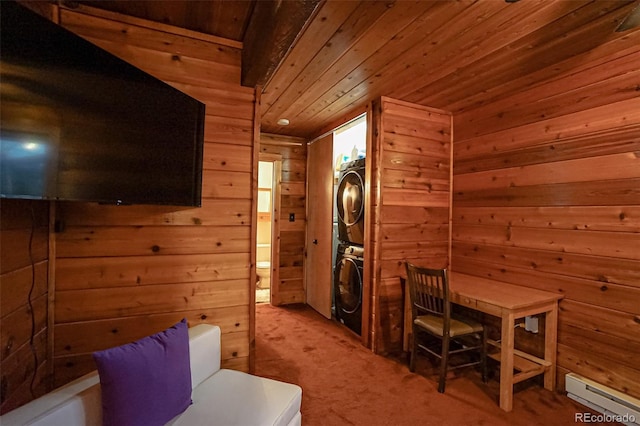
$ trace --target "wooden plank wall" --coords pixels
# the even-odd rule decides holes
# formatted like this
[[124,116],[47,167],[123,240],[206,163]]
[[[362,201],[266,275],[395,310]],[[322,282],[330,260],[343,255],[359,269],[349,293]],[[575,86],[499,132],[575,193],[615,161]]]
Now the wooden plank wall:
[[640,366],[637,361],[640,350],[640,98],[638,91],[640,80],[640,32],[636,31],[575,58],[527,78],[529,85],[516,95],[496,99],[490,103],[454,117],[454,177],[452,266],[453,270],[564,294],[559,314],[558,384],[563,387],[565,373],[572,371],[636,397],[640,397]]
[[49,372],[50,362],[48,354],[49,341],[48,314],[49,230],[49,203],[41,201],[13,200],[3,199],[1,203],[0,234],[0,346],[0,372],[1,376],[0,413],[7,412],[49,391]]
[[60,203],[56,218],[64,225],[64,231],[57,234],[55,310],[55,385],[60,385],[94,368],[91,352],[128,342],[163,329],[186,317],[190,326],[203,322],[221,325],[223,366],[243,370],[249,369],[252,298],[255,282],[249,278],[255,275],[255,240],[252,228],[255,218],[253,202],[255,173],[254,132],[255,91],[240,86],[240,47],[234,42],[228,43],[176,29],[163,25],[84,8],[73,10],[61,9],[61,24],[65,27],[205,103],[206,111],[202,208],[193,209],[158,206],[108,206],[85,203]]
[[372,255],[371,269],[372,273],[371,312],[370,324],[372,349],[377,353],[396,352],[402,350],[403,323],[403,294],[398,276],[406,276],[404,262],[408,260],[424,266],[447,267],[449,255],[449,242],[451,138],[451,114],[443,111],[382,97],[373,107],[373,146],[371,151],[372,167],[371,197],[367,207],[371,209],[372,247],[367,248]]
[[[268,154],[275,154],[281,156],[282,160],[280,187],[280,212],[276,218],[279,222],[280,234],[277,240],[279,247],[279,278],[276,283],[272,282],[272,305],[278,305],[305,302],[304,275],[303,263],[304,259],[306,220],[306,195],[305,191],[307,151],[305,139],[280,135],[262,133],[260,139],[260,152]],[[295,221],[290,223],[289,218],[291,213],[295,214]]]

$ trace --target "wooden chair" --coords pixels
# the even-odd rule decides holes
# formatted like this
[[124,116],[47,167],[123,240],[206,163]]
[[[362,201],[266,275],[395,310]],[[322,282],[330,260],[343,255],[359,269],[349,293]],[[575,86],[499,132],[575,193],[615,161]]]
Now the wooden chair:
[[[415,266],[407,261],[406,268],[408,285],[410,294],[412,317],[412,341],[409,365],[410,371],[414,373],[417,352],[419,348],[440,359],[440,370],[438,392],[444,393],[447,370],[475,365],[481,365],[483,383],[486,379],[486,345],[487,340],[486,331],[482,324],[472,320],[458,316],[452,317],[451,311],[447,273],[446,269],[431,269]],[[450,355],[463,353],[469,351],[480,351],[480,360],[467,362],[451,367],[449,363]],[[426,344],[426,339],[429,335],[441,340],[441,351],[434,350]],[[456,344],[457,348],[452,348],[452,344]]]

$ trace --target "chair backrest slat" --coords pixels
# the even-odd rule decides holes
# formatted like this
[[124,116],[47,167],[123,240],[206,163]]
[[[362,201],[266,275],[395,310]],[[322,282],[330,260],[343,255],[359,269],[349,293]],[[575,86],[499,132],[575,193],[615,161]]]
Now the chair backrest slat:
[[407,279],[409,287],[412,309],[414,317],[425,314],[430,314],[442,316],[446,319],[450,318],[449,299],[449,290],[446,269],[432,269],[417,266],[407,262],[406,265]]

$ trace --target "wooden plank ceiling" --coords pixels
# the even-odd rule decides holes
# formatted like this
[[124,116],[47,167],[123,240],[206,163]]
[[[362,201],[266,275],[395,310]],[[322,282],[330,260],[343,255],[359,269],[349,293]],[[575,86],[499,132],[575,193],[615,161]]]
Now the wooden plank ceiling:
[[[552,78],[575,64],[571,60],[599,45],[608,44],[613,50],[631,38],[640,39],[640,30],[636,28],[623,32],[614,32],[619,24],[638,4],[640,0],[525,0],[514,2],[499,0],[397,0],[326,1],[290,0],[284,3],[299,3],[306,7],[306,12],[285,23],[286,18],[272,14],[270,20],[252,16],[260,10],[255,0],[222,0],[202,1],[183,0],[175,1],[81,1],[89,5],[245,42],[244,62],[250,63],[252,57],[265,56],[265,46],[249,41],[250,33],[272,38],[278,49],[267,54],[271,64],[261,64],[261,76],[251,80],[262,85],[262,131],[311,138],[343,119],[363,110],[369,101],[381,95],[459,113]],[[279,118],[287,118],[290,123],[286,128],[277,124]],[[282,2],[273,0],[272,5],[278,6]]]

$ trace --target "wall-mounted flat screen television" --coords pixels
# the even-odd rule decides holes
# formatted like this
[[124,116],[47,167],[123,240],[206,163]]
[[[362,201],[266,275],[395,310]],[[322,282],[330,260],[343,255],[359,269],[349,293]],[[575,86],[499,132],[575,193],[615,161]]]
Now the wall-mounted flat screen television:
[[152,204],[201,206],[204,113],[205,105],[87,41],[16,3],[2,0],[0,36],[0,181],[2,198],[85,201],[113,204]]

